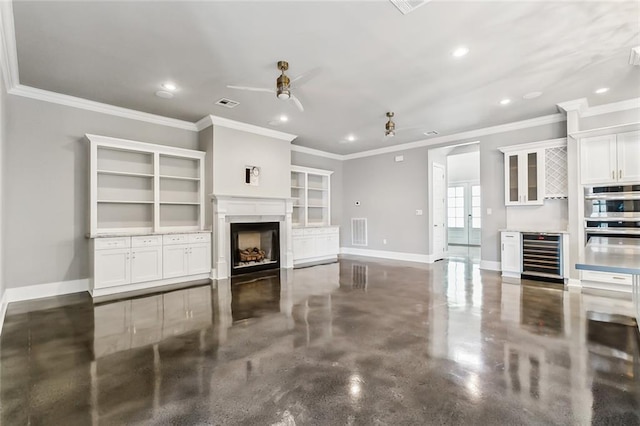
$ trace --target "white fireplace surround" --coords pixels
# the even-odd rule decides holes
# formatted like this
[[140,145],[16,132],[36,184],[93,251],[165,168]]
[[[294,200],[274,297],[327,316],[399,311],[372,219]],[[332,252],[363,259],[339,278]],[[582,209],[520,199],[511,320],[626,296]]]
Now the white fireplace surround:
[[231,271],[231,256],[230,223],[280,222],[280,262],[282,268],[293,268],[292,235],[292,222],[293,200],[289,198],[259,197],[212,195],[213,209],[213,245],[212,249],[213,261],[212,278],[217,279],[224,279],[230,277]]

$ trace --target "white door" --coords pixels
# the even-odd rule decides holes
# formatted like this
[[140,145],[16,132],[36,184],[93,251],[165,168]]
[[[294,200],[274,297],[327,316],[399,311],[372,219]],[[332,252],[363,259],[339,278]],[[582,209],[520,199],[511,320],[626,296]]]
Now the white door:
[[204,244],[193,244],[189,246],[188,263],[188,271],[189,275],[205,273],[209,273],[211,270],[210,258],[211,260],[210,249],[210,243]]
[[129,284],[130,282],[130,249],[124,247],[123,249],[95,250],[95,259],[94,284],[95,288],[101,288]]
[[581,162],[580,167],[581,179],[582,185],[612,183],[617,181],[617,177],[616,138],[615,134],[595,137],[580,139],[580,152]]
[[443,259],[446,250],[445,231],[445,221],[446,215],[445,208],[446,202],[445,198],[446,190],[445,169],[444,166],[434,163],[433,168],[433,248],[434,260]]
[[636,132],[623,133],[617,135],[617,164],[618,182],[636,182],[640,181],[640,132],[636,131]]
[[131,250],[131,282],[134,283],[149,281],[162,279],[162,247],[158,246],[154,247],[138,247]]
[[163,279],[184,276],[188,275],[188,264],[187,260],[188,256],[187,252],[189,246],[185,244],[180,245],[171,245],[163,247]]

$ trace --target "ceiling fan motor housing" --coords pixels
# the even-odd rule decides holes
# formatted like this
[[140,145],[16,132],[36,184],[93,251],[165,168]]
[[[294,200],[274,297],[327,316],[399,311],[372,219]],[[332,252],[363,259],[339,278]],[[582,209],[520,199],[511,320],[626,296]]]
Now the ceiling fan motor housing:
[[283,73],[278,77],[276,81],[277,93],[277,97],[280,99],[289,99],[291,94],[290,93],[290,81],[289,77],[284,74],[284,71],[288,70],[288,62],[284,61],[279,61],[277,64],[278,69]]

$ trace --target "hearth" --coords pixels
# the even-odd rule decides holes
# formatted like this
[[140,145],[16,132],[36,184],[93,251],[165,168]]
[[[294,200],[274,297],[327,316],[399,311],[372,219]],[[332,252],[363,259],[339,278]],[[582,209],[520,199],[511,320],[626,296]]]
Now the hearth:
[[270,269],[280,269],[280,248],[279,244],[280,240],[279,232],[280,222],[261,222],[257,223],[230,223],[231,245],[231,276]]

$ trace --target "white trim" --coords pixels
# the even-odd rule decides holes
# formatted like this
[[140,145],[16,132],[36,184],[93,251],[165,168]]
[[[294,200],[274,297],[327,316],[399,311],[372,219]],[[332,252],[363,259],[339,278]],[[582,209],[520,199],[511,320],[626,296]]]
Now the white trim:
[[419,254],[377,250],[367,249],[362,249],[347,247],[340,247],[340,254],[361,256],[387,259],[405,261],[423,263],[433,263],[434,260],[432,255]]
[[498,150],[504,153],[510,153],[519,151],[523,151],[543,149],[556,147],[567,146],[567,137],[562,137],[564,138],[559,138],[546,140],[527,143],[522,144],[499,147]]
[[337,254],[333,254],[331,255],[320,256],[314,257],[295,260],[293,264],[294,268],[296,267],[309,266],[312,264],[319,262],[333,261],[337,261]]
[[5,294],[7,303],[37,299],[89,291],[89,285],[90,279],[83,279],[57,282],[40,284],[6,289]]
[[571,111],[577,111],[580,116],[583,112],[588,109],[588,102],[586,98],[580,98],[578,99],[564,102],[556,104],[557,109],[564,114]]
[[484,260],[480,260],[480,269],[484,270],[501,271],[501,262]]
[[195,123],[196,129],[199,132],[213,125],[213,124],[209,115],[207,115]]
[[[212,115],[208,115],[209,119],[214,126],[220,126],[256,134],[290,142],[298,136],[266,128],[229,119]],[[197,123],[201,126],[208,122],[205,117]]]
[[291,147],[291,151],[293,151],[311,155],[337,160],[341,161],[344,160],[344,155],[337,154],[319,150],[306,147],[298,145],[293,145],[292,143]]
[[111,105],[77,97],[17,84],[7,90],[9,94],[25,97],[72,107],[106,114],[145,122],[192,131],[197,131],[196,124],[190,122],[162,116],[148,113]]
[[628,110],[635,109],[640,109],[640,98],[633,98],[627,100],[595,106],[587,108],[582,114],[582,117],[589,117],[611,113]]
[[208,273],[157,280],[111,287],[95,288],[90,292],[93,298],[113,295],[118,294],[118,297],[130,297],[132,294],[124,295],[124,293],[134,292],[143,290],[162,291],[168,290],[167,286],[184,283],[185,284],[178,287],[187,287],[194,284],[197,281],[205,281],[211,279],[209,273]]
[[567,280],[567,288],[570,290],[575,289],[579,290],[582,288],[582,284],[580,279],[575,279],[571,278]]
[[5,290],[2,295],[1,299],[0,300],[0,336],[2,333],[2,331],[5,318],[8,306],[7,294],[6,290]]
[[7,90],[19,84],[19,74],[16,43],[15,35],[14,18],[12,6],[12,1],[0,1],[0,36],[1,40],[0,51],[0,65],[5,84]]
[[108,147],[122,149],[139,150],[145,153],[155,153],[178,156],[182,156],[191,158],[204,160],[206,153],[202,151],[187,149],[164,145],[155,144],[131,140],[92,134],[85,134],[87,139],[94,144],[98,144],[102,147]]
[[616,133],[623,133],[636,131],[640,130],[640,123],[627,123],[629,124],[624,124],[584,130],[569,133],[569,136],[575,139],[586,137],[593,137],[613,134]]
[[349,160],[412,149],[466,139],[476,138],[482,136],[506,132],[545,125],[565,121],[565,114],[557,113],[531,119],[483,128],[455,134],[449,135],[396,145],[388,147],[355,153],[342,156],[343,160]]
[[326,176],[330,176],[335,172],[333,171],[313,168],[301,166],[292,165],[291,167],[291,171],[293,172],[308,173]]

